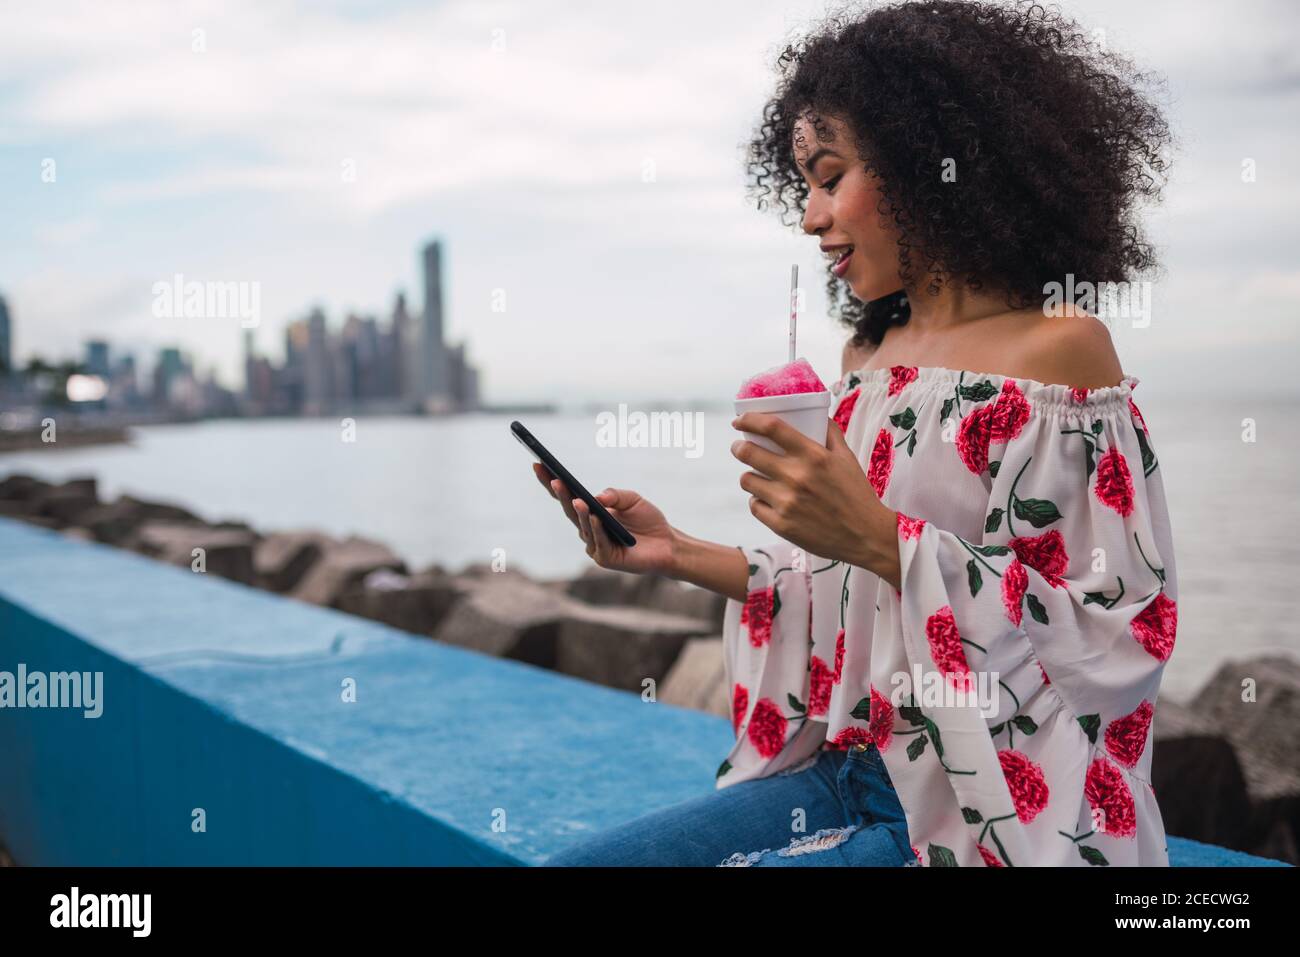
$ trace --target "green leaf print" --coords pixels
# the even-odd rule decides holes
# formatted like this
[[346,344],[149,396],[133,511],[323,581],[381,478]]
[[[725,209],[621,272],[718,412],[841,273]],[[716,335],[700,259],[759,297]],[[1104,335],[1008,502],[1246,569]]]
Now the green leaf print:
[[1047,625],[1049,622],[1048,615],[1045,607],[1037,597],[1031,593],[1027,593],[1026,598],[1028,608],[1032,617],[1041,624]]
[[928,739],[923,735],[919,735],[909,743],[906,754],[911,762],[916,761],[924,751]]
[[913,409],[909,406],[903,412],[891,414],[889,417],[890,422],[896,427],[905,430],[909,430],[913,428],[917,418]]
[[1097,739],[1097,734],[1100,724],[1099,714],[1090,714],[1077,717],[1077,719],[1081,727],[1087,735],[1091,743],[1095,744]]
[[982,586],[982,577],[977,564],[973,558],[967,561],[968,583],[969,589],[972,598],[976,597]]
[[1061,514],[1053,502],[1045,499],[1030,499],[1014,498],[1013,506],[1016,517],[1028,521],[1036,528],[1042,528],[1062,518]]
[[1109,862],[1101,852],[1095,848],[1084,845],[1077,845],[1077,848],[1082,858],[1091,865],[1096,866],[1108,866]]
[[984,531],[988,533],[996,532],[1000,526],[1004,510],[999,507],[995,507],[989,514],[986,520]]
[[930,866],[937,867],[955,867],[959,866],[955,855],[949,848],[932,843],[928,847]]

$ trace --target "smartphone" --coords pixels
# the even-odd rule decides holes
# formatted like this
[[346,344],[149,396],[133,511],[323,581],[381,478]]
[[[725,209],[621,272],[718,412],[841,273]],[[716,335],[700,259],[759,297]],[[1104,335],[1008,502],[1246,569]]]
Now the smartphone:
[[518,441],[537,458],[554,477],[560,479],[572,493],[583,500],[594,515],[600,520],[612,539],[629,548],[635,546],[636,540],[632,534],[608,512],[600,502],[585,489],[573,476],[519,421],[515,420],[510,423],[511,432]]

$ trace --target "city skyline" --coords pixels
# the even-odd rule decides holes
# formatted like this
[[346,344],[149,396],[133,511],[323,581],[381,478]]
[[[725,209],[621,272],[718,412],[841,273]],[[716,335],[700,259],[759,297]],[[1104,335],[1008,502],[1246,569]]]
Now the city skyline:
[[[436,413],[469,412],[481,408],[478,370],[467,360],[466,343],[448,344],[444,334],[442,290],[442,240],[434,238],[420,249],[424,295],[418,315],[410,315],[404,291],[397,292],[389,320],[382,327],[378,317],[349,312],[341,323],[332,324],[319,306],[284,326],[282,359],[277,363],[257,349],[255,327],[243,329],[244,375],[236,389],[219,382],[213,370],[201,377],[195,357],[173,345],[161,346],[151,366],[138,366],[135,353],[116,350],[107,338],[86,339],[80,359],[33,357],[26,366],[7,374],[13,323],[4,298],[0,295],[0,395],[8,405],[39,409],[62,384],[43,381],[39,366],[65,367],[70,371],[62,397],[85,408],[126,414],[165,413],[193,416],[227,416]],[[187,295],[179,276],[176,296],[162,283],[165,313]]]
[[[790,264],[797,261],[806,294],[798,349],[824,377],[837,375],[845,330],[827,318],[817,243],[745,201],[742,148],[777,80],[772,61],[785,40],[817,23],[823,3],[671,5],[644,22],[618,10],[440,4],[435,9],[378,4],[365,16],[338,6],[299,11],[236,2],[216,8],[179,2],[110,10],[90,4],[76,17],[36,7],[0,35],[0,175],[12,185],[0,234],[6,253],[0,284],[16,320],[15,357],[72,353],[88,338],[104,338],[142,356],[168,341],[218,367],[225,383],[236,384],[243,365],[242,335],[225,320],[157,319],[148,313],[151,286],[178,273],[203,281],[259,281],[262,295],[258,349],[278,352],[285,326],[319,305],[333,323],[350,313],[387,315],[398,287],[419,298],[419,264],[409,253],[433,222],[455,245],[444,249],[444,327],[449,341],[467,341],[485,373],[481,391],[494,402],[725,398],[744,377],[783,359]],[[1114,326],[1115,348],[1148,390],[1195,392],[1201,382],[1227,377],[1244,388],[1296,393],[1291,360],[1300,347],[1295,311],[1300,190],[1285,171],[1297,143],[1287,30],[1265,27],[1296,21],[1294,6],[1269,2],[1204,7],[1192,17],[1180,3],[1067,0],[1063,10],[1140,64],[1168,78],[1169,117],[1180,138],[1164,203],[1143,215],[1160,256],[1149,327]],[[340,67],[283,74],[282,61]]]

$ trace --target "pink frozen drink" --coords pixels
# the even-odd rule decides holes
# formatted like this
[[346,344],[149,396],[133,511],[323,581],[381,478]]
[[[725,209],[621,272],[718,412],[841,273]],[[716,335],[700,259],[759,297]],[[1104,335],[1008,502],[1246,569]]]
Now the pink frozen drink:
[[[829,420],[828,413],[831,397],[830,392],[805,358],[799,358],[792,362],[771,368],[744,381],[735,400],[736,413],[757,412],[774,414],[814,441],[825,445]],[[743,432],[745,438],[770,451],[785,454],[781,447],[760,435]]]

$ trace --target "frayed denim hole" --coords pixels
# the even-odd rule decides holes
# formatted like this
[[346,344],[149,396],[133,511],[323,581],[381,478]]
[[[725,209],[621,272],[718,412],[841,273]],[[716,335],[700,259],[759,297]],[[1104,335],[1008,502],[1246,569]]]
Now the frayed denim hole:
[[781,849],[777,852],[779,856],[793,856],[829,850],[842,844],[860,826],[855,824],[840,828],[827,828],[821,829],[811,835],[793,839],[787,847]]
[[736,852],[715,866],[750,866],[757,862],[764,854],[768,853],[770,849],[752,852],[747,853],[742,852]]

